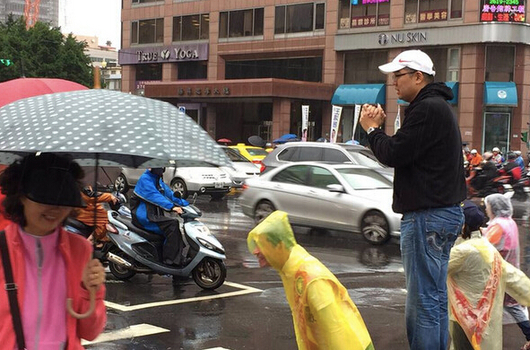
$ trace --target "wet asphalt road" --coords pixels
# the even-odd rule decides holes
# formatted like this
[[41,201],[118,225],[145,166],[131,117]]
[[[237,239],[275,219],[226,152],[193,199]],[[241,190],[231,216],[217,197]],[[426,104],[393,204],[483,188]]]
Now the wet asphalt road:
[[[203,210],[203,221],[223,244],[227,253],[227,283],[214,292],[203,291],[191,280],[183,281],[174,287],[169,276],[154,276],[151,280],[145,275],[137,275],[127,282],[117,281],[109,272],[107,285],[108,321],[104,336],[109,340],[86,345],[86,349],[231,349],[281,350],[296,349],[296,344],[289,307],[285,299],[281,280],[273,269],[259,269],[255,258],[246,249],[246,234],[254,225],[251,219],[244,216],[239,207],[236,194],[219,201],[212,201],[206,196],[197,198],[196,205]],[[306,228],[294,228],[298,242],[319,259],[335,274],[348,290],[351,297],[358,307],[370,332],[376,349],[407,349],[406,334],[404,325],[405,285],[400,256],[398,240],[392,240],[384,246],[371,246],[359,236],[340,232],[329,232],[323,235],[311,235]],[[522,268],[526,273],[530,274],[530,227],[528,223],[529,203],[514,202],[515,213],[520,229]],[[504,326],[504,349],[519,349],[525,339],[515,324]]]

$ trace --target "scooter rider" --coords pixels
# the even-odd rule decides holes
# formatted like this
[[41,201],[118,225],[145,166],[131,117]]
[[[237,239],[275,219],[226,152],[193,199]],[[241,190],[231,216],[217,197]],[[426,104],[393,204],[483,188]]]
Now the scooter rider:
[[175,196],[169,187],[164,183],[162,178],[165,168],[152,168],[145,171],[139,179],[130,200],[133,224],[138,227],[164,236],[166,238],[163,248],[163,262],[166,264],[173,264],[180,265],[186,262],[182,256],[183,242],[179,227],[180,225],[178,218],[167,216],[167,212],[173,211],[180,214],[182,210],[181,206],[186,206],[190,204],[187,201]]

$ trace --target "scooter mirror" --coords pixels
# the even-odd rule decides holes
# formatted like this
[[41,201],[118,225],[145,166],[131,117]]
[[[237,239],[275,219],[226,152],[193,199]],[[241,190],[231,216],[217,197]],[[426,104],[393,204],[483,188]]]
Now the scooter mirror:
[[182,193],[179,191],[174,191],[173,196],[174,194],[174,197],[178,198],[182,198]]

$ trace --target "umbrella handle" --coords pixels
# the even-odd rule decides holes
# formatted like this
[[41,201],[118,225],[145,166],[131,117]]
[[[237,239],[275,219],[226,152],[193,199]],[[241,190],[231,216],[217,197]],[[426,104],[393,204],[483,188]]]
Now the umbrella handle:
[[67,310],[69,314],[73,317],[77,319],[83,319],[88,317],[94,312],[95,308],[96,296],[96,292],[95,288],[91,288],[89,289],[90,297],[90,304],[89,308],[85,313],[81,314],[73,310],[72,303],[72,299],[70,298],[67,299]]

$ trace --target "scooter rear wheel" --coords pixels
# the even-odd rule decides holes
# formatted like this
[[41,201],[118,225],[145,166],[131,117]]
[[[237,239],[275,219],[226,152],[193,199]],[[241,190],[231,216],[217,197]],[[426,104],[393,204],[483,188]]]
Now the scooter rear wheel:
[[219,287],[224,283],[226,276],[226,268],[225,264],[221,261],[213,258],[206,257],[196,266],[192,272],[192,276],[196,284],[202,288],[209,290],[213,290]]

